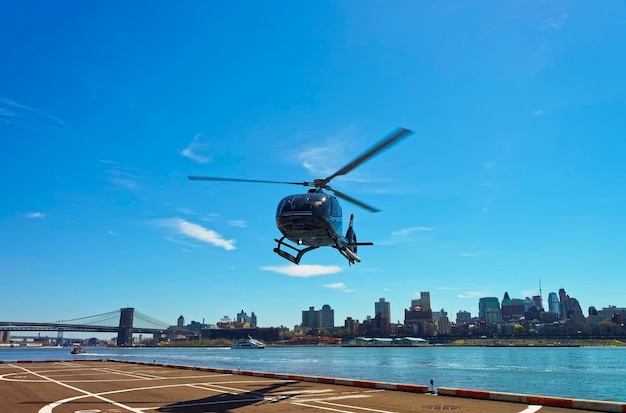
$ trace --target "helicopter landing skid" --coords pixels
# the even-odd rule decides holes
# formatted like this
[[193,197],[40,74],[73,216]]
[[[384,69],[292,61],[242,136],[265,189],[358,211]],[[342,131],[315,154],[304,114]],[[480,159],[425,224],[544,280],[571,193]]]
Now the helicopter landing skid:
[[[320,247],[310,246],[301,250],[283,241],[286,238],[283,236],[280,240],[276,239],[275,240],[277,243],[277,247],[272,250],[283,258],[288,260],[295,264],[299,264],[301,259],[304,254],[312,250],[319,248]],[[297,252],[297,255],[295,256],[291,254],[287,251],[281,249],[281,246],[285,246],[292,249]]]

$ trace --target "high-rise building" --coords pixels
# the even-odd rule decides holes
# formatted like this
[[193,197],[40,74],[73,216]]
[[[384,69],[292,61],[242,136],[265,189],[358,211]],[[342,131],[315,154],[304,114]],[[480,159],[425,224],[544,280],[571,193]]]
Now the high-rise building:
[[351,319],[353,318],[351,317],[347,317],[344,323],[344,327],[347,333],[351,335],[357,335],[359,330],[359,324],[358,320]]
[[237,322],[245,324],[251,324],[251,317],[246,314],[248,313],[245,313],[243,309],[242,309],[240,313],[237,314],[236,319]]
[[487,310],[491,309],[500,311],[500,303],[498,297],[485,297],[479,299],[479,317],[485,319],[486,319]]
[[519,299],[514,299],[510,298],[508,292],[505,292],[501,307],[502,317],[503,320],[518,319],[524,317],[526,309],[525,308],[525,300]]
[[430,296],[430,292],[420,292],[420,298],[418,299],[414,299],[411,301],[411,305],[413,310],[417,310],[417,307],[420,307],[420,311],[431,311]]
[[413,334],[421,336],[431,336],[436,333],[437,326],[433,317],[430,301],[430,292],[420,292],[420,299],[413,299],[411,302],[411,309],[405,309],[404,323],[404,327],[412,329]]
[[558,297],[556,293],[554,292],[550,292],[548,298],[549,312],[552,312],[558,314],[556,315],[560,315],[560,305]]
[[390,314],[390,303],[385,301],[385,298],[380,298],[379,301],[374,303],[375,307],[375,316],[379,315],[384,319],[388,320],[389,323],[391,319]]
[[178,319],[177,320],[177,327],[181,329],[184,328],[185,324],[185,320],[183,316],[184,315],[180,315]]
[[334,326],[334,310],[327,304],[326,304],[322,306],[321,313],[321,327],[324,328],[333,328]]
[[253,327],[257,327],[257,317],[254,312],[252,312],[250,318],[250,326]]
[[571,314],[571,303],[563,287],[558,291],[560,306],[560,319],[565,320],[569,319],[569,315]]
[[302,311],[302,322],[301,326],[304,328],[310,328],[314,329],[319,328],[334,328],[334,310],[327,304],[323,305],[321,310],[316,311],[313,306],[309,307],[309,311]]
[[457,312],[456,319],[456,324],[458,325],[467,324],[471,323],[472,320],[471,313],[463,310]]
[[307,312],[307,310],[302,311],[302,321],[301,326],[304,328],[321,328],[322,324],[321,319],[321,315],[320,311],[316,311],[312,305]]

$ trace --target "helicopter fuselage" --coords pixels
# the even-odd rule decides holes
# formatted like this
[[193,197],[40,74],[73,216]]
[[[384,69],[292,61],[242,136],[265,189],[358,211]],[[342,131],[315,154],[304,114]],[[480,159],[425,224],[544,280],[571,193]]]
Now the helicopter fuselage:
[[283,198],[278,205],[276,215],[276,223],[277,227],[284,237],[295,244],[315,247],[336,245],[338,239],[342,238],[342,209],[337,199],[333,196],[321,191],[312,191],[308,193],[290,195]]

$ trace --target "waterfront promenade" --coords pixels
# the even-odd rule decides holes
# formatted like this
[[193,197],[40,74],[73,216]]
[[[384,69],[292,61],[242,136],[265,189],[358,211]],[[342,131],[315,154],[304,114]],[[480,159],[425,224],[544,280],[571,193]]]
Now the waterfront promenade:
[[557,413],[590,411],[626,412],[626,404],[514,395],[506,395],[508,401],[486,400],[495,394],[447,389],[443,393],[430,393],[427,386],[394,384],[379,382],[234,370],[217,369],[155,363],[94,360],[63,360],[41,362],[5,361],[0,364],[0,411],[20,413],[131,412],[139,413],[162,412],[190,413],[211,412],[292,412],[296,411],[362,413],[419,412],[453,410],[461,412],[502,413]]

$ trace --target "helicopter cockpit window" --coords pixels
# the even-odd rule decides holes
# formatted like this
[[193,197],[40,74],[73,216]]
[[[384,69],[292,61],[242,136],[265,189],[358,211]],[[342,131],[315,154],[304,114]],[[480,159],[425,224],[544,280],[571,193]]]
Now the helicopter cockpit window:
[[282,205],[282,213],[313,211],[313,204],[309,200],[309,196],[295,196],[285,200]]
[[334,216],[341,216],[342,212],[341,208],[338,201],[336,199],[332,198],[330,198],[331,202],[331,215]]
[[285,214],[301,212],[310,212],[323,213],[331,208],[330,198],[326,196],[312,195],[307,194],[303,195],[298,195],[284,199],[279,206],[279,214],[285,213]]

